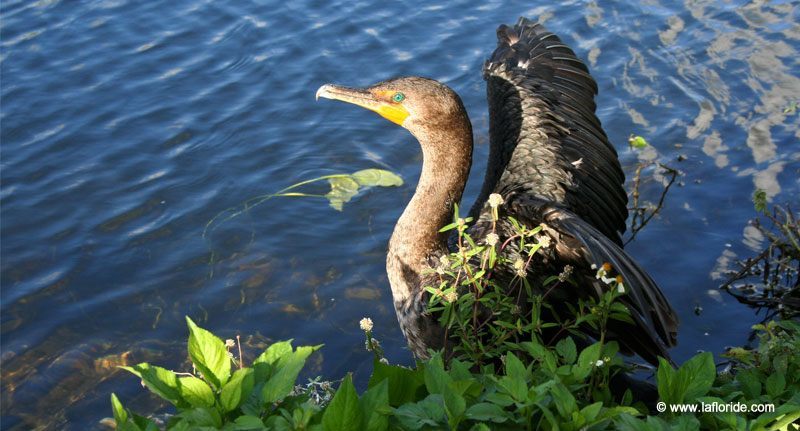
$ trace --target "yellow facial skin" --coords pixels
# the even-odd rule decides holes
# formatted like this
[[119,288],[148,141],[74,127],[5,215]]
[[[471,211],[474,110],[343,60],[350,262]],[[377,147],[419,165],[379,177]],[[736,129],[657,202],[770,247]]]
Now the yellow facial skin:
[[402,103],[395,102],[391,99],[397,92],[390,90],[367,90],[351,88],[336,85],[326,84],[318,89],[316,95],[317,99],[321,97],[345,102],[353,104],[375,112],[390,121],[401,126],[409,115],[409,113]]

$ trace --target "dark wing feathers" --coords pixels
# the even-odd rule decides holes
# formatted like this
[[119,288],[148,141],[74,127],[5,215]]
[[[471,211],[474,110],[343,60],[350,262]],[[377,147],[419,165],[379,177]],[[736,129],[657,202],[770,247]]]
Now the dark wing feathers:
[[513,27],[503,25],[497,30],[498,46],[482,70],[487,83],[490,120],[490,156],[482,191],[471,212],[478,222],[470,229],[473,237],[487,233],[493,226],[486,200],[491,193],[500,193],[506,199],[503,209],[506,213],[532,226],[545,222],[554,245],[554,259],[540,262],[547,271],[561,271],[553,265],[571,263],[583,280],[582,291],[570,292],[579,296],[598,295],[608,287],[595,277],[589,265],[607,262],[623,277],[627,292],[620,300],[630,308],[635,325],[616,322],[609,328],[623,347],[654,363],[657,356],[668,357],[667,348],[675,344],[678,321],[674,311],[651,277],[621,248],[620,234],[624,232],[627,215],[627,196],[623,188],[624,176],[615,151],[596,116],[594,97],[598,89],[585,64],[578,59],[572,50],[541,25],[523,18]]
[[501,190],[522,190],[533,196],[565,205],[620,245],[620,235],[625,229],[627,197],[622,186],[624,179],[616,154],[594,113],[597,84],[589,74],[588,69],[560,39],[540,25],[522,18],[514,27],[502,25],[498,30],[498,47],[484,66],[490,113],[490,157],[483,188],[471,214],[477,214],[490,193]]

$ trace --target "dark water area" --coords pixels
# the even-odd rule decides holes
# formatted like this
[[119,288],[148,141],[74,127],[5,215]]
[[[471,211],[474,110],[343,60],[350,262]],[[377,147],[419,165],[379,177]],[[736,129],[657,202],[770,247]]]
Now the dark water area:
[[[173,369],[187,368],[185,315],[227,339],[240,334],[250,359],[271,341],[292,338],[299,344],[326,344],[310,362],[308,373],[336,380],[352,369],[362,382],[372,366],[357,321],[368,315],[392,362],[412,362],[394,316],[384,263],[387,240],[419,177],[421,151],[405,130],[355,107],[314,101],[315,90],[327,81],[360,86],[398,75],[423,75],[446,82],[462,96],[473,122],[476,139],[475,160],[464,201],[468,206],[477,195],[486,161],[488,117],[480,67],[495,46],[495,28],[522,15],[541,20],[586,60],[599,85],[598,113],[630,179],[641,160],[659,160],[683,172],[667,196],[664,209],[627,247],[660,285],[681,317],[679,344],[672,352],[679,362],[699,350],[719,352],[726,346],[746,343],[757,314],[717,290],[724,270],[760,250],[765,239],[747,224],[755,215],[750,198],[755,189],[764,189],[772,203],[797,203],[800,183],[800,113],[790,110],[800,99],[800,3],[782,1],[590,2],[365,2],[57,1],[7,1],[0,3],[0,168],[2,429],[100,429],[99,420],[110,415],[109,394],[115,391],[128,407],[148,412],[160,405],[132,377],[113,366],[148,361]],[[203,239],[205,225],[223,210],[306,179],[369,168],[390,169],[404,178],[400,188],[374,188],[358,195],[339,212],[316,198],[276,198],[221,224]],[[647,170],[642,183],[642,199],[656,201],[666,179]],[[626,140],[631,133],[646,137],[652,146],[643,150],[629,149]]]

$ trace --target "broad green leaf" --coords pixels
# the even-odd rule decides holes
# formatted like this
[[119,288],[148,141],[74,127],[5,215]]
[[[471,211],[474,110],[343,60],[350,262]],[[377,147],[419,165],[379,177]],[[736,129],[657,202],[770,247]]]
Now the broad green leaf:
[[370,186],[377,186],[386,187],[399,186],[403,185],[403,181],[401,177],[390,171],[379,169],[365,169],[353,173],[352,177],[359,185],[367,187]]
[[643,137],[636,135],[638,136],[631,135],[629,138],[629,145],[634,148],[644,148],[648,146],[648,142]]
[[770,398],[775,399],[784,391],[786,382],[783,374],[777,373],[772,373],[766,380],[765,386],[767,394]]
[[199,327],[187,316],[186,318],[190,333],[188,343],[188,349],[190,357],[194,365],[213,386],[218,389],[223,386],[230,376],[231,361],[225,346],[224,342],[210,332],[204,329]]
[[254,383],[254,373],[252,368],[244,368],[235,371],[230,379],[223,387],[220,393],[220,403],[225,412],[228,412],[236,409],[248,398],[253,389]]
[[557,383],[551,387],[551,393],[553,396],[554,403],[558,411],[562,418],[569,418],[576,409],[577,411],[577,403],[574,396],[572,394],[563,384]]
[[320,348],[322,346],[301,346],[290,354],[283,356],[277,365],[277,370],[266,383],[262,390],[262,399],[264,403],[269,404],[282,399],[288,395],[293,388],[298,375],[304,366],[305,362],[309,355]]
[[254,363],[266,363],[273,365],[280,359],[285,356],[292,353],[292,346],[291,344],[293,340],[289,340],[285,341],[280,341],[272,344],[258,357],[254,361]]
[[331,188],[331,190],[324,196],[329,200],[330,206],[338,211],[342,211],[343,207],[343,204],[348,202],[357,194],[360,187],[358,182],[351,177],[347,176],[340,177],[328,178]]
[[523,382],[527,382],[528,378],[528,372],[525,366],[512,352],[507,352],[505,360],[505,367],[506,375],[511,378],[519,380]]
[[579,380],[585,379],[596,365],[596,363],[600,357],[602,347],[601,343],[597,342],[583,349],[578,358],[576,365],[573,369],[573,375]]
[[500,423],[505,422],[508,418],[509,414],[506,412],[499,406],[495,404],[483,402],[484,403],[478,403],[471,406],[466,410],[465,415],[468,419],[472,420],[485,422],[488,421]]
[[716,368],[713,359],[713,355],[709,352],[705,352],[691,358],[680,367],[679,372],[687,383],[681,402],[692,402],[698,397],[703,396],[710,390],[716,377]]
[[581,409],[581,413],[587,422],[591,422],[595,420],[602,409],[604,403],[600,402],[595,402],[597,403],[591,404],[586,406]]
[[145,363],[141,363],[132,367],[124,366],[120,368],[124,369],[140,377],[147,387],[156,394],[179,407],[184,405],[184,400],[181,395],[178,380],[176,374],[172,371]]
[[205,381],[193,376],[186,376],[184,377],[179,377],[179,390],[183,398],[193,407],[210,407],[214,405],[215,399],[213,391]]
[[394,415],[400,422],[404,429],[416,430],[426,426],[436,429],[441,429],[445,427],[444,421],[445,415],[444,402],[440,394],[431,394],[421,401],[414,403],[407,403],[394,410]]
[[260,418],[255,416],[248,415],[244,415],[236,418],[230,429],[235,430],[239,430],[243,431],[248,430],[265,430],[266,428],[264,424]]
[[391,406],[400,406],[406,403],[412,402],[417,400],[416,394],[425,383],[423,372],[419,369],[414,370],[394,365],[384,364],[376,360],[373,363],[373,373],[370,378],[369,385],[370,389],[384,380],[388,380],[389,400]]
[[756,400],[761,394],[761,383],[754,370],[753,369],[741,370],[737,375],[736,379],[740,384],[746,398],[750,400]]
[[452,378],[447,373],[444,369],[443,362],[440,354],[436,354],[427,362],[424,371],[424,378],[427,389],[429,393],[436,393],[443,394],[447,387],[452,382]]
[[222,418],[215,408],[199,407],[183,411],[178,415],[192,425],[191,429],[195,430],[202,427],[209,427],[218,429],[222,427]]
[[111,401],[114,419],[118,427],[123,424],[127,422],[128,418],[128,414],[127,412],[117,397],[113,392],[111,395]]
[[679,403],[680,401],[675,399],[672,394],[672,389],[677,373],[666,359],[660,357],[658,358],[659,364],[656,375],[657,386],[660,400],[668,404]]
[[556,351],[562,358],[564,363],[569,364],[573,364],[577,357],[577,351],[575,343],[571,337],[566,337],[558,342],[555,347]]
[[380,383],[366,391],[361,397],[359,401],[361,411],[364,413],[364,420],[363,429],[367,431],[382,431],[388,429],[388,415],[392,413],[389,404],[388,380],[382,380]]
[[359,399],[352,381],[352,376],[348,374],[343,381],[330,403],[325,410],[322,419],[323,429],[327,431],[361,431],[362,418],[363,414],[359,406]]
[[344,203],[349,202],[359,191],[361,187],[368,187],[379,186],[384,187],[399,186],[403,184],[403,180],[398,176],[390,171],[379,169],[364,169],[349,175],[338,175],[326,177],[332,189],[324,196],[329,200],[330,206],[341,212]]

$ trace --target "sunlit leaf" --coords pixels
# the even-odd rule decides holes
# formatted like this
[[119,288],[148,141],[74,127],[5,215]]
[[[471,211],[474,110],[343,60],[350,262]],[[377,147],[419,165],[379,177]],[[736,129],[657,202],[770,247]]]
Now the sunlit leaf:
[[117,426],[126,423],[128,419],[128,414],[127,412],[117,397],[113,392],[111,395],[111,401],[114,418]]
[[327,431],[361,431],[362,415],[363,417],[359,404],[359,399],[352,381],[352,375],[348,374],[343,381],[324,413],[322,419],[323,429]]
[[353,173],[351,176],[359,185],[366,187],[374,186],[389,187],[394,187],[403,185],[403,181],[402,178],[390,171],[379,169],[365,169]]
[[249,368],[243,368],[235,371],[228,382],[222,388],[220,395],[220,403],[225,412],[231,411],[237,408],[248,398],[254,387],[254,376],[253,369]]
[[195,407],[210,407],[214,405],[215,399],[212,389],[202,380],[193,376],[179,377],[179,390],[183,398],[190,404]]
[[227,381],[230,376],[230,371],[231,361],[223,341],[208,331],[199,327],[187,316],[186,319],[190,332],[188,343],[188,349],[190,357],[195,366],[212,385],[217,388],[221,388]]
[[630,146],[634,148],[644,148],[648,146],[648,142],[643,137],[636,135],[638,136],[631,135],[628,140]]
[[140,377],[145,384],[151,391],[174,404],[183,404],[184,400],[180,392],[178,379],[175,373],[169,370],[146,363],[141,363],[130,367],[120,367]]
[[329,200],[331,207],[341,212],[344,203],[348,202],[359,192],[361,187],[368,187],[379,186],[383,187],[398,186],[403,184],[402,178],[389,171],[378,169],[365,169],[349,175],[339,175],[328,177],[327,179],[332,189],[324,196]]

